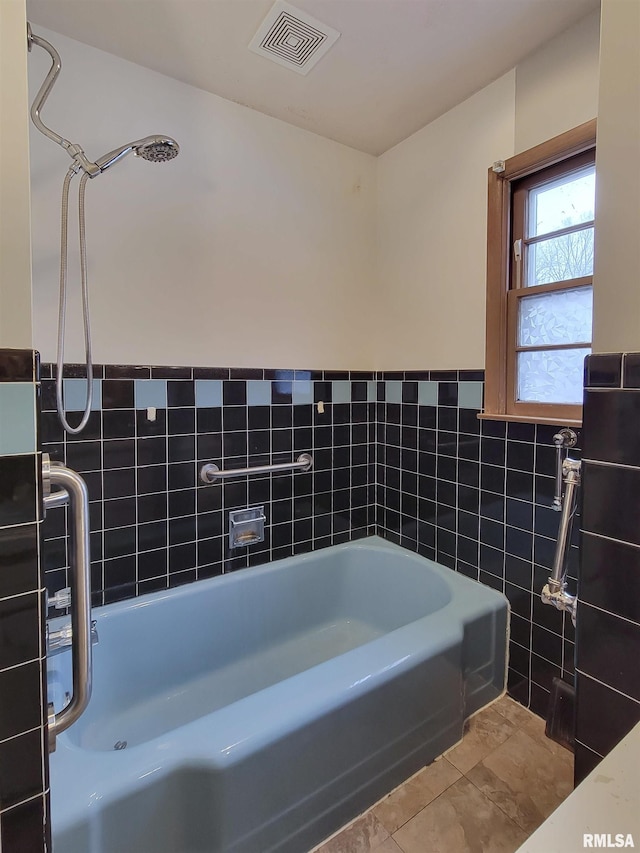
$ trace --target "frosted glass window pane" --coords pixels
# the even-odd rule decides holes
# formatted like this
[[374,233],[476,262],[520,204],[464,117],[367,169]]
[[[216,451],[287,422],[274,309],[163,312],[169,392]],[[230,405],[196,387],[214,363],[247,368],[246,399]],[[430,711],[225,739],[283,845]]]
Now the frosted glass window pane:
[[536,189],[531,190],[529,194],[529,237],[550,233],[554,231],[594,219],[595,195],[595,169],[592,165],[586,170],[573,174],[569,179],[565,177]]
[[528,247],[527,279],[525,284],[529,286],[564,281],[593,274],[594,244],[594,228],[590,227],[579,231],[534,243]]
[[517,399],[521,401],[566,404],[581,404],[583,393],[583,369],[585,357],[591,353],[590,347],[581,349],[522,352],[517,353]]
[[592,286],[578,288],[519,299],[518,338],[518,346],[536,346],[586,342],[591,341],[592,325],[592,305],[593,299]]

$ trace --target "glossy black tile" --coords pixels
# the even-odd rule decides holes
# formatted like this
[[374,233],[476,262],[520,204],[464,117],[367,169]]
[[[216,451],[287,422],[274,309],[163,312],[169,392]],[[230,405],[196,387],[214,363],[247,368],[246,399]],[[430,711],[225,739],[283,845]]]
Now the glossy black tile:
[[38,593],[28,593],[9,598],[0,600],[0,623],[3,628],[4,641],[0,645],[0,670],[28,662],[40,656],[40,641],[38,603]]
[[144,466],[165,463],[167,456],[167,440],[163,437],[158,436],[156,437],[147,437],[139,439],[136,444],[137,462],[137,466]]
[[456,381],[438,381],[438,406],[458,406],[458,385]]
[[191,408],[181,408],[177,409],[169,409],[167,413],[167,427],[169,435],[186,434],[191,434],[195,433],[195,409]]
[[137,566],[136,556],[132,554],[112,559],[106,559],[104,562],[104,573],[105,589],[109,589],[135,583]]
[[[105,472],[105,490],[107,486],[107,472],[114,483],[109,485],[111,490],[118,488],[120,492],[131,494],[135,492],[127,492],[132,486],[132,478],[137,478],[137,494],[141,495],[167,491],[167,467],[163,465],[151,465],[142,468],[138,468],[137,471]],[[187,486],[193,485],[189,476],[184,478]],[[175,466],[169,468],[170,474],[175,471]],[[184,485],[176,485],[178,489]],[[119,476],[122,480],[119,486]],[[110,496],[105,493],[105,497]]]
[[104,409],[102,412],[102,431],[104,439],[129,438],[133,438],[135,434],[136,416],[136,412],[132,409]]
[[40,703],[41,675],[39,661],[35,661],[0,672],[0,741],[37,727],[42,724],[42,713]]
[[66,465],[81,474],[90,471],[97,471],[101,469],[102,465],[101,441],[76,441],[78,442],[69,443],[66,450]]
[[123,556],[133,555],[136,553],[137,535],[137,531],[135,525],[104,531],[104,555],[105,559]]
[[105,470],[117,468],[131,468],[135,466],[136,458],[135,454],[136,448],[136,441],[131,437],[130,439],[116,439],[106,440],[102,442],[102,454],[103,464],[102,466]]
[[585,462],[583,466],[583,491],[582,526],[585,531],[640,545],[640,526],[637,521],[640,516],[640,469],[618,467]]
[[17,595],[35,590],[39,587],[38,570],[38,531],[36,523],[14,528],[0,529],[0,598]]
[[134,497],[104,500],[104,529],[120,527],[135,524],[137,519],[137,503]]
[[46,850],[51,850],[50,840],[47,840],[47,834],[45,826],[45,796],[37,796],[27,802],[19,804],[2,813],[0,817],[0,844],[2,848],[10,853],[42,853]]
[[442,370],[440,371],[429,371],[429,377],[431,381],[454,383],[458,381],[458,370]]
[[[151,366],[151,376],[155,379],[166,379],[170,380],[181,379],[192,379],[192,367],[168,366]],[[210,377],[202,377],[206,379]]]
[[108,380],[111,379],[147,379],[151,378],[151,367],[147,366],[129,365],[104,365],[104,378]]
[[481,440],[480,451],[481,463],[496,466],[504,466],[505,462],[506,444],[504,440],[483,437]]
[[169,407],[191,407],[195,406],[195,385],[193,381],[175,380],[169,380],[167,383],[167,402]]
[[635,546],[613,541],[588,534],[584,534],[579,583],[579,594],[580,600],[593,605],[640,624],[640,548]]
[[597,354],[588,356],[585,361],[585,387],[590,388],[604,387],[609,388],[620,388],[622,379],[622,354]]
[[636,663],[640,657],[640,625],[581,603],[576,638],[577,668],[589,676],[640,702],[640,671]]
[[42,792],[43,784],[42,734],[40,728],[30,732],[0,743],[0,809],[8,808]]
[[164,492],[154,494],[140,495],[136,500],[138,523],[142,524],[151,521],[159,521],[168,518],[167,501],[167,494]]
[[263,368],[248,368],[230,368],[230,380],[262,380],[264,372]]
[[636,423],[640,414],[640,391],[589,391],[585,392],[584,419],[584,458],[635,466],[640,466],[640,431],[631,428],[631,424]]
[[26,455],[0,457],[0,527],[17,524],[27,523],[37,520],[38,515],[36,501],[36,462],[37,458],[35,454],[24,454]]
[[[133,496],[136,492],[136,473],[134,469],[116,469],[103,472],[103,493],[105,499]],[[141,475],[153,469],[146,468],[140,470]]]
[[103,409],[134,409],[134,384],[132,379],[107,379],[102,382],[102,405]]
[[574,762],[574,787],[576,787],[596,768],[602,759],[602,756],[577,741],[575,745]]
[[525,472],[532,472],[534,469],[534,446],[533,444],[516,441],[507,441],[507,445],[506,464],[509,469],[513,469]]
[[156,409],[155,420],[149,420],[145,410],[139,410],[135,412],[136,426],[136,434],[138,438],[151,437],[160,437],[166,435],[167,429],[167,409]]
[[37,382],[36,367],[33,350],[7,349],[3,347],[0,351],[0,382]]
[[[640,703],[622,694],[578,671],[576,675],[576,733],[581,742],[600,755],[607,755],[617,744],[640,720]],[[606,724],[603,725],[603,712],[606,712]]]
[[640,388],[640,353],[625,353],[623,356],[623,378],[622,385],[626,388]]
[[230,377],[230,372],[229,368],[207,367],[197,367],[193,369],[193,379],[207,379],[228,380]]

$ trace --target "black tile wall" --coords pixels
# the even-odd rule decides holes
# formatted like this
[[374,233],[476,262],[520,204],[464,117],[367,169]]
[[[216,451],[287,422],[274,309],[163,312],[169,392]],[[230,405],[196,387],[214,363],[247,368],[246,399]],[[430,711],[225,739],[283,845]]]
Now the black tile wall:
[[[52,365],[44,365],[42,387],[43,450],[81,473],[86,478],[90,497],[93,605],[107,603],[353,539],[375,532],[375,505],[372,484],[375,454],[373,373],[213,368],[99,366],[101,407],[92,413],[88,428],[79,436],[66,436],[57,424]],[[206,485],[199,481],[199,466],[211,460],[224,469],[290,461],[307,450],[314,455],[312,472],[243,478]],[[44,523],[46,584],[51,593],[66,585],[67,555],[64,508],[50,511]],[[264,505],[267,521],[265,541],[242,551],[228,549],[228,512],[250,505]],[[71,380],[80,373],[70,364],[63,374]]]
[[[552,679],[559,676],[573,683],[575,634],[570,618],[543,604],[538,596],[551,571],[560,514],[553,511],[555,456],[552,439],[557,427],[480,420],[482,371],[424,371],[417,380],[413,373],[378,374],[381,386],[377,396],[377,450],[376,481],[377,529],[386,538],[505,593],[512,609],[508,690],[519,701],[544,717],[547,713]],[[571,552],[570,586],[576,591],[579,530],[576,524]],[[578,447],[571,455],[580,458]]]
[[[0,849],[17,853],[39,853],[50,847],[47,814],[48,757],[46,747],[47,738],[42,688],[45,668],[43,639],[44,589],[41,580],[38,552],[40,517],[38,502],[38,473],[42,464],[34,429],[38,397],[39,356],[31,350],[0,350],[0,383],[17,383],[33,387],[32,403],[25,406],[24,412],[18,408],[12,395],[12,426],[0,438]],[[5,402],[0,394],[0,407]],[[27,435],[33,443],[29,448]]]
[[640,354],[607,354],[588,357],[585,369],[583,505],[583,528],[579,590],[580,605],[576,646],[576,783],[580,782],[640,719],[640,682],[636,665],[640,649],[640,544],[637,521],[640,504],[640,447],[637,436],[637,424],[640,411]]

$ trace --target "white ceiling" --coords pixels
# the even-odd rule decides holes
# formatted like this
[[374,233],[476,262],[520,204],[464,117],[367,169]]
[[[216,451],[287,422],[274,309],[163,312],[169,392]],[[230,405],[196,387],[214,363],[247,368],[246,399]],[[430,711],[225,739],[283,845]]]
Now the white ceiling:
[[533,50],[599,6],[599,0],[292,0],[293,5],[340,31],[342,36],[305,78],[249,51],[247,47],[273,0],[27,0],[30,21],[149,68],[371,154],[382,153],[510,69]]

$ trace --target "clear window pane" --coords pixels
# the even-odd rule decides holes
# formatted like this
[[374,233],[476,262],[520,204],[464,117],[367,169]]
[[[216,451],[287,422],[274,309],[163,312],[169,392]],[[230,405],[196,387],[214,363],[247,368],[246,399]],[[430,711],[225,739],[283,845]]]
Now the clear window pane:
[[528,237],[538,236],[594,219],[595,197],[595,167],[591,166],[586,169],[529,191],[529,216]]
[[519,302],[518,333],[518,346],[534,346],[590,342],[592,330],[592,306],[593,300],[592,287],[588,286],[522,298]]
[[517,399],[521,401],[564,404],[582,404],[583,388],[583,367],[585,357],[591,353],[590,347],[578,349],[524,352],[517,353]]
[[529,286],[564,281],[593,274],[594,244],[594,228],[590,227],[579,231],[534,243],[528,247],[526,285]]

